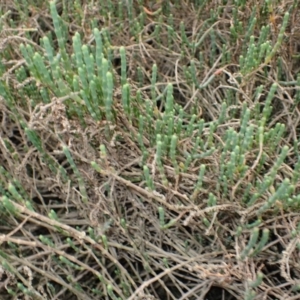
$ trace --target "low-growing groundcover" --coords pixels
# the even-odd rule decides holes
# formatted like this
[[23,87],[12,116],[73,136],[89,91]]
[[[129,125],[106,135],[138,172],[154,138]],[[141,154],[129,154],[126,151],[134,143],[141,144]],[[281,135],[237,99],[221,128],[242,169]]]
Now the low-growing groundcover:
[[12,1],[1,2],[0,11],[0,196],[0,230],[0,293],[1,299],[151,299],[299,299],[300,277],[299,255],[300,157],[299,149],[300,89],[298,44],[299,1],[113,1]]

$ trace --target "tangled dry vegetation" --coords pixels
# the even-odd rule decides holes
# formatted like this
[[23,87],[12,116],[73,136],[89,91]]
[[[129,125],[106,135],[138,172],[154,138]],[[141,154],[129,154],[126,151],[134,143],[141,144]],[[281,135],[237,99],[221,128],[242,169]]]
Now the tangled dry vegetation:
[[[10,0],[1,2],[0,37],[1,60],[0,105],[0,190],[1,196],[0,245],[0,295],[2,299],[229,299],[299,299],[300,276],[299,255],[299,120],[299,39],[297,29],[300,24],[298,1],[115,1],[58,1],[55,6],[65,39],[63,47],[55,23],[55,12],[45,0],[40,3]],[[79,88],[77,93],[74,68],[56,70],[45,58],[44,36],[52,38],[54,54],[62,57],[58,63],[75,64],[73,43],[76,32],[80,34],[82,45],[88,45],[95,56],[94,28],[103,29],[103,52],[109,61],[114,85],[111,106],[102,106],[96,116],[78,100],[78,106],[72,106],[84,82],[79,69]],[[38,72],[43,60],[52,77],[49,82]],[[126,49],[126,79],[124,73],[121,45]],[[129,104],[124,102],[125,85],[130,94]],[[260,55],[259,38],[261,48],[271,46],[270,51]],[[73,85],[71,98],[68,88]],[[288,11],[288,23],[284,23]]]

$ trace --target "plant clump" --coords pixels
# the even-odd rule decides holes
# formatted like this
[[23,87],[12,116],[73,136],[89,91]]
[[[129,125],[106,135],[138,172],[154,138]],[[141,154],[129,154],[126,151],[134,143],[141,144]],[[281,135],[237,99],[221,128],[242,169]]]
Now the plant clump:
[[300,84],[296,29],[298,25],[298,1],[133,1],[62,1],[43,3],[29,1],[11,1],[0,9],[0,197],[0,243],[0,299],[165,299],[298,299],[300,280],[298,258],[300,245],[299,230],[300,189],[299,116]]

